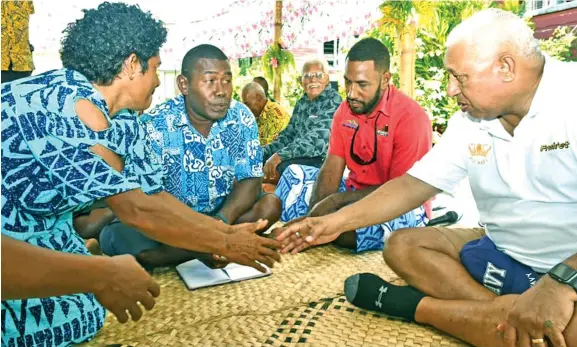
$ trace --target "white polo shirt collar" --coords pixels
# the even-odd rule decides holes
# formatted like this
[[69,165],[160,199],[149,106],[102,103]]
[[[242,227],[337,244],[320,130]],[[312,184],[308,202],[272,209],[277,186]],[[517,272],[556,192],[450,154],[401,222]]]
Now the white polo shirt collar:
[[536,92],[531,103],[530,109],[524,119],[530,119],[535,117],[542,113],[543,109],[548,109],[547,104],[547,100],[550,94],[555,92],[556,88],[555,84],[558,77],[557,71],[558,65],[552,58],[545,54],[545,63],[541,79],[539,82]]

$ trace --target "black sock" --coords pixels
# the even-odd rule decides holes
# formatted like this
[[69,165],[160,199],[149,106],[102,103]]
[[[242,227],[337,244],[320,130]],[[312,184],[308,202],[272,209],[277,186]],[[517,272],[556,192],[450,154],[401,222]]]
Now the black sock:
[[356,306],[367,309],[384,313],[388,315],[403,318],[411,321],[415,321],[415,312],[418,304],[426,295],[412,287],[408,286],[398,286],[390,284],[374,274],[368,273],[361,273],[352,276],[346,279],[344,291],[346,296],[347,301]]

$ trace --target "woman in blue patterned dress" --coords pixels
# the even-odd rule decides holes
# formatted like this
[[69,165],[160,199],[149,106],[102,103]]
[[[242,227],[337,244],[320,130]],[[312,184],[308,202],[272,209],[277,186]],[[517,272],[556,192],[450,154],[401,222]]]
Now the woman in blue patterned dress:
[[122,323],[131,318],[138,321],[142,314],[138,302],[148,309],[153,308],[159,287],[131,256],[109,257],[90,257],[82,240],[73,228],[72,213],[88,208],[99,199],[107,204],[121,221],[145,232],[153,238],[176,247],[225,256],[228,260],[257,267],[256,261],[271,265],[280,258],[275,251],[281,244],[252,234],[265,222],[231,226],[194,212],[162,189],[162,170],[149,147],[134,111],[149,108],[154,90],[159,84],[157,70],[160,64],[159,49],[166,39],[164,24],[137,7],[119,3],[104,3],[96,9],[86,10],[83,18],[68,26],[62,43],[61,56],[64,68],[1,85],[2,163],[2,316],[2,346],[66,346],[88,340],[102,327],[107,307]]

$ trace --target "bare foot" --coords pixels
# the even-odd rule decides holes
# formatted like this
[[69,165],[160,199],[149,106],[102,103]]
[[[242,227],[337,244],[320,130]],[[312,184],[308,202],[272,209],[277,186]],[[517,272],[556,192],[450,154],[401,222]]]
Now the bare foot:
[[99,243],[97,239],[92,238],[92,239],[85,240],[85,245],[89,252],[93,255],[102,255],[102,252]]
[[135,256],[136,260],[146,269],[153,269],[159,267],[172,267],[182,263],[196,258],[199,253],[197,252],[176,248],[164,244],[159,247],[142,251]]
[[263,183],[262,186],[262,190],[267,193],[274,193],[276,188],[276,182],[272,183]]

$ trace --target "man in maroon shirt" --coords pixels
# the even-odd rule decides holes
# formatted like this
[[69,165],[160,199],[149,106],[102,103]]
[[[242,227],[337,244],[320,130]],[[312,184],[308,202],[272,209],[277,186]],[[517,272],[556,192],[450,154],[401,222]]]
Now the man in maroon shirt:
[[[341,104],[334,115],[327,158],[320,170],[311,167],[291,165],[280,179],[276,192],[283,203],[282,221],[290,221],[306,215],[319,216],[333,212],[364,197],[389,180],[402,175],[432,147],[432,132],[430,120],[424,110],[414,101],[390,85],[389,56],[387,48],[377,39],[367,38],[356,43],[347,55],[344,79],[347,93],[347,100]],[[386,223],[343,233],[334,241],[339,245],[361,251],[381,248],[392,231],[402,228],[425,226],[430,209],[429,204],[425,205]],[[346,168],[350,169],[348,178],[342,180]]]

